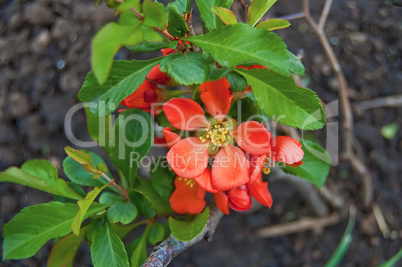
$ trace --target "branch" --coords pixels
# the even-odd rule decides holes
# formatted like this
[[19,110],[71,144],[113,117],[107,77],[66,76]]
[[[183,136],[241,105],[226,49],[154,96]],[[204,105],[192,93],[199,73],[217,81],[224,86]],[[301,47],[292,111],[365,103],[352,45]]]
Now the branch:
[[172,259],[185,250],[204,239],[208,242],[211,242],[213,235],[218,224],[223,215],[220,211],[215,205],[210,205],[210,217],[206,225],[200,234],[196,236],[193,240],[189,241],[182,241],[178,240],[172,235],[158,246],[154,248],[154,250],[148,258],[146,262],[141,266],[146,267],[159,267],[166,266],[170,263]]

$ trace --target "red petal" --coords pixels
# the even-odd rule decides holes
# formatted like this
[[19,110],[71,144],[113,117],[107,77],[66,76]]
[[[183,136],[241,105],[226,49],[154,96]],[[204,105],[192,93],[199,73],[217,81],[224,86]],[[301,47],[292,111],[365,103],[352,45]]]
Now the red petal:
[[154,66],[149,73],[148,72],[147,78],[158,84],[165,85],[169,85],[171,81],[172,80],[168,77],[167,73],[161,72],[159,68],[159,64],[155,66]]
[[228,215],[229,213],[229,206],[228,197],[225,193],[221,192],[219,192],[213,194],[214,199],[217,206],[221,212]]
[[259,202],[263,205],[267,206],[267,207],[271,208],[272,204],[272,197],[268,189],[268,183],[262,181],[262,176],[260,172],[259,176],[255,182],[247,184],[248,189],[252,196]]
[[252,203],[252,201],[247,189],[247,188],[244,184],[243,186],[233,189],[227,192],[227,193],[229,200],[229,205],[231,209],[238,211],[246,211],[251,207]]
[[171,131],[171,127],[167,127],[163,129],[163,133],[165,137],[168,147],[171,147],[178,143],[181,139],[178,134],[175,133]]
[[194,178],[199,185],[200,186],[205,190],[211,193],[215,193],[219,191],[214,188],[213,187],[211,183],[211,172],[209,168],[206,168],[202,174],[198,176],[194,177]]
[[178,176],[188,178],[192,178],[199,175],[204,171],[208,164],[208,143],[202,143],[198,138],[194,137],[190,137],[180,141],[175,145],[171,148],[167,154],[167,160],[169,164]]
[[291,164],[287,164],[292,167],[297,167],[302,165],[303,163],[303,161],[301,161]]
[[199,89],[201,93],[200,97],[202,101],[205,105],[207,112],[220,122],[221,122],[226,115],[229,110],[233,97],[231,90],[229,89],[230,85],[226,78],[223,78],[217,81],[209,81],[204,83],[199,86]]
[[151,102],[146,101],[145,96],[148,95],[153,94],[157,94],[157,87],[152,83],[146,80],[144,80],[144,82],[138,87],[136,91],[124,99],[121,104],[129,108],[132,108],[149,109],[151,105]]
[[244,151],[248,152],[253,155],[258,155],[267,154],[270,149],[270,141],[271,133],[261,124],[257,122],[253,121],[248,121],[240,124],[237,129],[233,132],[233,136],[237,143]]
[[252,156],[249,158],[250,164],[250,183],[253,183],[261,174],[262,167],[264,166],[265,158],[266,160],[266,155],[264,154],[260,156]]
[[271,159],[276,162],[280,161],[288,165],[292,165],[301,161],[304,155],[300,142],[290,137],[286,136],[278,136],[271,139],[271,152],[268,154]]
[[172,125],[174,127],[178,129],[190,131],[209,126],[209,123],[205,117],[205,114],[201,106],[193,100],[189,99],[181,98],[176,98],[167,102],[163,105],[163,109],[168,120]]
[[176,189],[172,194],[169,200],[171,206],[174,211],[179,214],[189,213],[190,214],[195,215],[201,212],[204,208],[206,204],[205,199],[204,201],[205,191],[192,179],[188,179],[177,177],[175,180],[175,185]]
[[243,66],[238,66],[235,68],[242,68],[250,70],[251,69],[263,69],[263,68],[267,69],[267,67],[259,65],[253,65],[249,67]]
[[161,49],[161,51],[164,57],[165,56],[176,52],[178,51],[170,48],[163,48],[165,49]]
[[213,187],[220,191],[227,191],[239,186],[240,186],[249,182],[249,162],[245,156],[243,151],[237,147],[230,145],[224,145],[215,157],[212,166],[212,183]]

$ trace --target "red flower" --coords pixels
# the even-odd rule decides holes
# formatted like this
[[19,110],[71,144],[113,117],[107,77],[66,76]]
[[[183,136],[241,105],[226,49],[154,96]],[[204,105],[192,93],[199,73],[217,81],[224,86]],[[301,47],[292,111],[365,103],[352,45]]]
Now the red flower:
[[189,214],[195,215],[201,212],[204,208],[206,204],[204,198],[205,194],[205,190],[196,183],[194,179],[185,179],[187,178],[176,177],[174,183],[176,188],[175,189],[170,197],[169,201],[172,209],[177,213],[180,214],[188,213]]
[[[205,105],[206,111],[214,117],[211,121],[207,120],[201,106],[193,100],[187,99],[172,99],[164,104],[163,109],[169,122],[177,129],[188,131],[197,130],[197,137],[189,137],[180,141],[169,150],[167,158],[169,164],[179,177],[192,178],[200,175],[207,169],[209,156],[215,156],[210,176],[205,176],[209,181],[199,184],[209,191],[227,191],[248,183],[250,179],[249,174],[249,163],[243,151],[256,155],[268,154],[270,147],[269,142],[270,134],[264,126],[254,121],[244,122],[236,128],[237,122],[231,119],[225,119],[231,103],[233,95],[229,89],[229,83],[225,77],[217,81],[200,84],[201,99]],[[235,140],[240,148],[233,146]],[[210,187],[205,186],[207,183]]]

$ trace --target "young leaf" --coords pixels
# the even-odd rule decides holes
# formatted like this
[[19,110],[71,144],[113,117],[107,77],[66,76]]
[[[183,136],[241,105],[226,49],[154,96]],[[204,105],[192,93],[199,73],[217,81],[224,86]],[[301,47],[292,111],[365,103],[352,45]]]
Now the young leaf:
[[69,186],[65,180],[57,178],[57,169],[49,162],[45,160],[30,160],[22,165],[21,169],[15,167],[11,167],[4,171],[0,173],[0,182],[11,182],[34,188],[40,190],[53,194],[64,197],[78,200],[83,198]]
[[210,212],[209,207],[206,207],[203,212],[195,216],[192,220],[188,221],[180,220],[172,218],[174,217],[169,217],[169,226],[173,235],[179,240],[184,241],[189,241],[196,237],[197,235],[201,233],[207,222],[209,218]]
[[175,37],[180,37],[185,36],[185,35],[188,30],[187,25],[183,17],[183,16],[175,5],[169,4],[167,8],[169,15],[169,20],[167,28],[169,34]]
[[139,26],[141,24],[139,23],[132,25],[121,25],[111,22],[103,27],[95,36],[92,42],[92,51],[91,60],[94,73],[99,84],[103,85],[106,81],[112,66],[114,56],[120,48],[124,45],[134,45],[140,43],[143,39],[143,34]]
[[147,237],[149,243],[154,246],[157,243],[162,241],[164,237],[165,233],[165,229],[163,225],[161,223],[157,222],[155,222],[150,228]]
[[67,235],[58,240],[53,246],[47,261],[47,267],[58,267],[62,266],[69,267],[73,267],[73,264],[76,253],[86,234],[87,226],[86,226],[81,229],[80,235],[78,236],[73,233]]
[[145,0],[143,3],[143,13],[144,17],[145,17],[143,22],[146,26],[159,28],[163,31],[165,28],[168,22],[168,14],[166,8],[161,4],[157,2],[153,2],[150,0]]
[[96,80],[94,72],[90,72],[87,76],[82,88],[78,95],[79,100],[83,102],[87,102],[90,111],[100,117],[104,117],[116,110],[122,100],[134,92],[143,82],[149,72],[155,65],[159,63],[160,58],[150,59],[152,60],[139,61],[135,60],[129,61],[114,61],[109,77],[103,85],[100,85]]
[[250,5],[249,9],[248,18],[247,24],[254,26],[262,17],[272,6],[277,0],[253,0]]
[[282,167],[285,172],[289,173],[307,180],[314,184],[320,188],[325,182],[327,178],[329,172],[331,159],[325,149],[324,150],[321,146],[314,142],[309,140],[304,140],[306,141],[301,141],[303,152],[304,150],[303,164],[297,167],[291,167],[286,165]]
[[271,70],[265,69],[253,69],[249,70],[243,69],[236,69],[247,81],[252,88],[258,105],[271,119],[290,126],[308,130],[314,130],[322,128],[325,123],[325,113],[315,93],[309,89],[297,87],[291,77],[281,75]]
[[239,23],[234,25],[227,25],[203,35],[180,38],[186,40],[200,47],[204,50],[208,51],[221,66],[229,67],[233,67],[245,64],[256,64],[263,65],[274,70],[286,75],[290,76],[289,58],[286,47],[281,38],[271,32],[261,29],[253,28],[246,24]]
[[207,80],[210,68],[208,64],[204,60],[200,54],[196,52],[188,52],[190,53],[179,54],[175,54],[164,57],[160,64],[161,71],[168,73],[174,80],[180,84],[185,85],[201,84]]
[[138,209],[139,213],[143,216],[149,219],[155,217],[156,213],[156,212],[153,207],[153,205],[147,197],[141,193],[133,190],[129,190],[129,196],[131,201],[135,204]]
[[93,173],[97,173],[97,171],[94,165],[92,157],[86,152],[80,151],[67,146],[66,148],[65,146],[65,152],[72,158],[77,162],[81,164],[86,170]]
[[106,214],[108,219],[111,223],[116,223],[120,222],[123,224],[128,224],[134,221],[138,214],[138,211],[136,207],[133,203],[125,201],[117,201],[110,207],[108,209]]
[[[84,169],[82,165],[69,156],[63,161],[63,168],[64,172],[69,179],[73,182],[80,185],[85,186],[96,186],[100,187],[107,183],[107,181],[105,178],[101,177],[94,179],[94,174],[89,172]],[[89,151],[84,151],[92,157],[94,166],[98,166],[100,164],[104,164],[103,160],[100,156],[93,152]],[[110,172],[107,169],[105,172],[109,177],[111,176]],[[100,119],[97,116],[96,119]]]
[[128,267],[129,265],[128,257],[124,247],[124,244],[114,231],[108,220],[104,220],[104,223],[97,230],[93,237],[91,248],[91,254],[92,264],[96,267],[102,267],[106,266],[111,267]]
[[[71,232],[70,225],[75,215],[78,211],[78,206],[75,204],[56,202],[49,202],[51,203],[41,204],[25,208],[3,227],[3,233],[4,240],[3,245],[3,260],[8,259],[18,259],[31,257],[39,250],[41,246],[51,239],[61,237]],[[96,213],[105,209],[105,205],[93,205],[88,211],[84,218],[87,218]]]
[[169,4],[176,6],[177,7],[180,14],[183,14],[185,11],[188,15],[190,12],[191,4],[191,0],[177,0]]
[[237,20],[233,12],[229,9],[221,7],[212,7],[211,10],[214,13],[227,25],[232,24],[236,24],[237,22]]
[[120,141],[112,146],[105,147],[105,148],[114,164],[124,175],[128,182],[128,186],[132,187],[135,181],[140,163],[144,157],[148,154],[153,142],[153,133],[152,124],[150,116],[147,112],[137,109],[127,109],[117,117],[114,127],[114,138]]
[[224,25],[223,23],[219,18],[211,9],[213,7],[223,7],[229,9],[230,7],[233,2],[233,0],[196,0],[196,3],[198,7],[202,19],[204,23],[206,28],[210,31],[214,29]]
[[92,204],[93,202],[99,194],[106,186],[105,184],[102,188],[95,187],[92,191],[89,192],[85,198],[78,201],[77,203],[79,207],[79,210],[73,220],[71,224],[71,230],[72,230],[74,234],[79,235],[80,233],[81,224],[83,221],[86,214],[86,213]]
[[257,24],[257,26],[255,27],[265,29],[269,31],[271,31],[279,29],[283,29],[288,27],[292,24],[289,23],[289,21],[281,19],[270,19]]
[[168,201],[162,198],[155,190],[152,185],[151,181],[138,177],[138,178],[135,183],[134,190],[144,195],[151,203],[157,214],[168,214],[172,212],[173,212]]
[[174,188],[174,179],[177,175],[170,169],[165,157],[158,157],[151,165],[150,177],[152,184],[156,191],[160,196],[166,200],[169,200],[170,195]]

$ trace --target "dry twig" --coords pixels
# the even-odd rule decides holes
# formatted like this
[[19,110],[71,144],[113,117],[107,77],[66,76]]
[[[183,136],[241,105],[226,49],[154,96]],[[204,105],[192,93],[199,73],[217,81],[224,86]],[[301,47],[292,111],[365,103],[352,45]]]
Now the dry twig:
[[402,106],[402,95],[394,95],[396,96],[392,96],[374,99],[366,101],[364,101],[356,105],[355,105],[354,109],[358,112],[362,112],[365,110],[374,108],[385,107],[395,107]]

